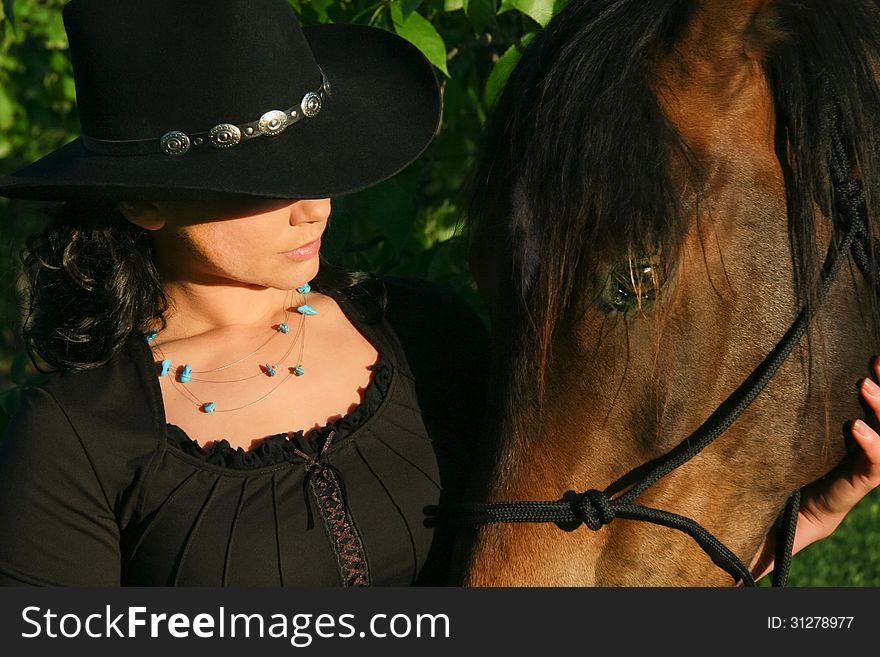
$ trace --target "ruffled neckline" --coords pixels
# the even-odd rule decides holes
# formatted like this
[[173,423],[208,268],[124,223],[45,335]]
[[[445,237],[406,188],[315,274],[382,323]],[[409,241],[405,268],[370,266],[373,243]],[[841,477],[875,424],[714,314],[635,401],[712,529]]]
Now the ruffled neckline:
[[203,447],[180,427],[171,423],[166,423],[166,438],[169,446],[210,465],[238,469],[250,469],[303,460],[298,451],[317,458],[332,433],[332,446],[336,446],[356,433],[358,429],[377,413],[388,394],[393,376],[393,366],[380,350],[377,362],[368,368],[373,371],[371,378],[363,393],[363,401],[348,413],[325,425],[305,431],[299,430],[291,435],[283,432],[266,437],[253,449],[246,450],[241,447],[233,447],[225,438],[207,447]]

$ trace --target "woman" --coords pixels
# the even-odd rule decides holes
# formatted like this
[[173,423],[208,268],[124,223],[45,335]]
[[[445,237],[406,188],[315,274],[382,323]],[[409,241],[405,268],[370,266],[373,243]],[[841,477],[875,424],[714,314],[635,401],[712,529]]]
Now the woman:
[[476,433],[484,329],[467,307],[432,286],[349,275],[319,265],[319,247],[331,210],[330,198],[382,181],[414,160],[429,143],[440,120],[439,94],[431,66],[413,46],[388,32],[358,26],[321,26],[302,30],[285,0],[270,1],[258,16],[241,0],[182,3],[170,1],[75,0],[64,9],[84,136],[0,183],[6,195],[66,200],[46,233],[30,240],[27,267],[32,286],[32,314],[25,333],[42,358],[65,373],[27,394],[6,435],[0,477],[18,493],[0,500],[0,579],[26,584],[171,585],[407,584],[438,579],[431,550],[442,556],[442,545],[424,525],[424,513],[464,470],[463,455]]
[[[437,126],[440,105],[431,68],[411,46],[384,32],[347,25],[300,29],[285,0],[266,2],[266,12],[253,17],[242,0],[137,3],[126,0],[74,0],[65,10],[84,136],[15,175],[0,179],[3,195],[67,201],[46,233],[31,240],[27,262],[32,292],[28,339],[44,359],[64,372],[26,395],[6,434],[0,459],[0,479],[9,493],[0,498],[0,582],[10,584],[117,585],[366,585],[442,581],[447,541],[423,526],[423,508],[456,491],[476,432],[485,339],[480,324],[463,305],[427,285],[346,275],[321,264],[317,253],[330,211],[330,197],[364,188],[393,174],[420,155]],[[803,508],[818,509],[818,531],[798,533],[814,541],[879,480],[880,440],[866,436],[860,457],[866,476],[857,482],[855,465]]]

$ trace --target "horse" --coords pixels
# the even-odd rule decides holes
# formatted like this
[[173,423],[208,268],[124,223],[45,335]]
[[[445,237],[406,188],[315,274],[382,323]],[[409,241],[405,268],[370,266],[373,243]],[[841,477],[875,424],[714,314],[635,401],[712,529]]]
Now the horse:
[[[724,559],[748,563],[796,491],[828,472],[846,453],[846,419],[863,413],[855,386],[880,338],[873,241],[880,207],[880,10],[875,0],[575,0],[553,18],[526,49],[493,110],[474,174],[468,211],[473,275],[491,313],[493,348],[484,444],[465,498],[485,512],[513,499],[523,504],[578,501],[554,522],[508,522],[515,514],[481,518],[462,540],[455,564],[457,582],[467,585],[721,586],[748,579],[741,571],[716,568]],[[628,506],[610,504],[639,475],[688,452],[629,496]],[[801,327],[780,360],[773,345],[795,324]],[[727,419],[707,443],[700,432],[724,410]],[[635,502],[667,522],[636,522]],[[750,374],[774,353],[776,361],[758,384]],[[746,384],[754,401],[729,412]],[[679,531],[679,518],[692,519],[706,531]]]

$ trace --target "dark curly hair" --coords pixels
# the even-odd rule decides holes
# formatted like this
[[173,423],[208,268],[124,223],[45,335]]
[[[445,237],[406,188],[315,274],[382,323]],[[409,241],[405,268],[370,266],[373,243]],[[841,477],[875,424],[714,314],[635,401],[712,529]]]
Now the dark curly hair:
[[[153,256],[152,242],[146,230],[129,222],[112,202],[69,201],[46,209],[50,219],[45,229],[28,237],[21,256],[29,291],[23,335],[30,359],[38,371],[50,374],[37,363],[36,354],[57,370],[72,372],[98,368],[112,358],[134,332],[141,332],[153,318],[161,318],[161,329],[166,327],[165,313],[169,306]],[[324,292],[345,290],[370,278],[369,274],[343,271],[323,261],[314,286]]]

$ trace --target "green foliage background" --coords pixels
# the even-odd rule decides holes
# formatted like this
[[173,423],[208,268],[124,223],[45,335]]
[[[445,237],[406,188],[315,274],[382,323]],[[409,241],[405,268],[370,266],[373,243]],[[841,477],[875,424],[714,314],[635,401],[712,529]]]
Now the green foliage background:
[[[487,112],[527,43],[569,0],[288,0],[304,24],[337,22],[367,24],[394,31],[415,44],[435,66],[444,93],[444,117],[438,137],[420,160],[392,180],[357,195],[336,199],[325,251],[332,260],[353,269],[420,277],[446,282],[478,304],[467,272],[464,240],[456,231],[462,207],[462,186],[471,167]],[[79,133],[75,94],[60,10],[67,0],[2,0],[0,7],[0,174],[10,173],[68,142]],[[39,385],[44,377],[32,369],[19,336],[23,305],[19,255],[25,236],[39,229],[43,220],[38,203],[0,200],[0,431],[17,406],[21,387]],[[809,549],[796,559],[791,572],[794,585],[880,585],[880,497],[876,494],[862,502],[833,537]]]

